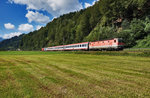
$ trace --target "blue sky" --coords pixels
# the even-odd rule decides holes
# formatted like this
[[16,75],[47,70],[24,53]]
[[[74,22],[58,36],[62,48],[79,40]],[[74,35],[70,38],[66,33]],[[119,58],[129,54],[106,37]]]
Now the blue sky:
[[60,16],[60,15],[75,11],[86,8],[93,5],[96,0],[0,0],[0,37],[6,39],[10,38],[14,36],[19,36],[19,35],[24,33],[28,33],[32,31],[37,30],[41,27],[46,25],[47,23],[51,21],[55,18]]

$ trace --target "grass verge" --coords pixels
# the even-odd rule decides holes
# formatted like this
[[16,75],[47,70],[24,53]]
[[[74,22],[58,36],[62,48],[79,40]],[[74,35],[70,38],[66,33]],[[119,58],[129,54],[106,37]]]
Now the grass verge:
[[121,56],[119,53],[117,57],[115,52],[108,55],[109,52],[39,52],[35,52],[0,52],[0,97],[5,98],[35,97],[40,98],[59,97],[91,97],[100,98],[110,97],[114,98],[119,97],[141,97],[139,98],[145,97],[150,98],[150,58],[143,56],[131,56],[127,55]]

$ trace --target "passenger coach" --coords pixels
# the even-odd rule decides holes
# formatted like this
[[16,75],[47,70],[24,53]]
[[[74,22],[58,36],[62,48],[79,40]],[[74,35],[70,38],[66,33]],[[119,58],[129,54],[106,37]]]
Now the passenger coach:
[[56,46],[52,47],[42,48],[42,51],[66,51],[69,50],[67,51],[71,50],[69,51],[76,50],[88,50],[89,42],[82,42],[84,43],[79,43],[66,45]]

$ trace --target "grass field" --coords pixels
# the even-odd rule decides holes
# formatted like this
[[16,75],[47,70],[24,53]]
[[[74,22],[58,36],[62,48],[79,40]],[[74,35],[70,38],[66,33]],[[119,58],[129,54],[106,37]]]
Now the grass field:
[[35,51],[37,52],[0,52],[0,98],[23,98],[21,97],[30,98],[36,98],[41,97],[39,98],[52,97],[58,98],[65,97],[70,98],[74,97],[78,98],[88,97],[101,98],[105,97],[116,98],[121,97],[125,98],[129,97],[130,98],[150,98],[150,57],[138,56],[133,56],[125,55],[121,56],[107,55],[106,53],[101,55],[90,54],[86,54],[63,52],[41,52]]

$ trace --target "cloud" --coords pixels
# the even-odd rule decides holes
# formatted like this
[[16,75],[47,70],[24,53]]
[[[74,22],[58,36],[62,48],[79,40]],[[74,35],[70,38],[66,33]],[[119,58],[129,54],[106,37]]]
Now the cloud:
[[92,6],[93,5],[89,3],[85,3],[85,8]]
[[34,30],[33,27],[33,25],[27,24],[23,24],[19,25],[19,26],[18,30],[21,31],[30,32]]
[[16,27],[14,25],[10,23],[6,23],[5,25],[4,23],[4,27],[7,29],[14,29]]
[[49,12],[49,13],[55,17],[55,16],[57,17],[63,14],[69,13],[70,12],[77,11],[83,8],[81,3],[79,3],[79,0],[9,0],[10,3],[21,4],[21,5],[25,5],[27,6],[27,10],[40,10]]
[[38,30],[43,26],[38,25],[36,26],[36,30]]
[[26,15],[27,19],[28,17],[28,22],[31,23],[32,21],[40,23],[47,23],[51,20],[50,19],[48,16],[44,16],[43,14],[38,12],[28,11],[28,13]]
[[12,32],[14,33],[5,34],[1,37],[4,39],[9,39],[13,37],[18,36],[22,34],[21,32]]
[[91,3],[86,3],[85,1],[84,7],[87,8],[94,5],[97,1],[98,1],[100,0],[96,0],[94,1],[90,4]]

